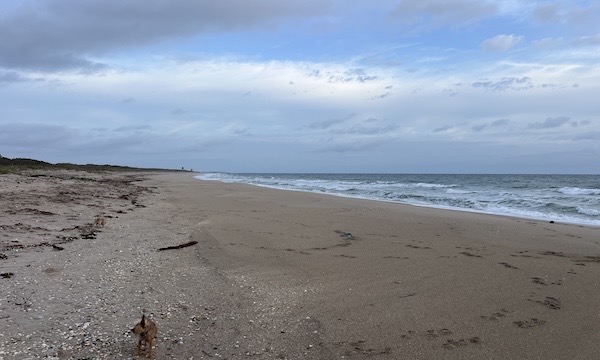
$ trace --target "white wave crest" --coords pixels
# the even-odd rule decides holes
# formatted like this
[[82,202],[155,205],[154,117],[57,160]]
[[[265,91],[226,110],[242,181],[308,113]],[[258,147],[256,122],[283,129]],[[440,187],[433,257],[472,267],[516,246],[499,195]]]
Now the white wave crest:
[[589,189],[573,187],[565,187],[558,189],[558,193],[559,192],[566,195],[600,195],[600,189]]
[[430,183],[416,183],[412,185],[416,187],[431,188],[449,188],[456,187],[459,185],[449,185]]
[[578,213],[590,216],[600,216],[600,210],[586,208],[580,207],[582,206],[577,206],[577,209]]
[[451,194],[471,194],[476,193],[475,191],[471,191],[456,189],[450,188],[446,190],[446,193]]

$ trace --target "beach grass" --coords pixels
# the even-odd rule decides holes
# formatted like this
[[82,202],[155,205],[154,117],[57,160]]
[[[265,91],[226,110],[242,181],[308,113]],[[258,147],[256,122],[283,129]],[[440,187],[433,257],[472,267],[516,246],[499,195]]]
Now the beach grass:
[[162,171],[187,171],[180,169],[148,168],[144,168],[105,164],[84,164],[62,163],[53,163],[27,158],[8,158],[0,156],[0,174],[18,173],[27,170],[67,170],[91,172],[116,172],[139,171],[147,171],[151,172]]

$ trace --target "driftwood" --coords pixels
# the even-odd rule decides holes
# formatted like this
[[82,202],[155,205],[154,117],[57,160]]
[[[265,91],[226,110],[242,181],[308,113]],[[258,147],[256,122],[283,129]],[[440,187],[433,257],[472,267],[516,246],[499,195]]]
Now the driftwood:
[[187,247],[192,246],[198,243],[198,241],[191,241],[191,242],[180,244],[179,245],[171,246],[160,248],[156,251],[172,250],[175,249],[179,249]]

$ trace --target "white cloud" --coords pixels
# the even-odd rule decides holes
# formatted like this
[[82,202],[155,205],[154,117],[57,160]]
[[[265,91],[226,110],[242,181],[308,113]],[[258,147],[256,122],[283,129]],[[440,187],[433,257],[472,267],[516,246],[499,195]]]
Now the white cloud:
[[521,42],[524,38],[523,36],[519,36],[512,34],[509,35],[503,34],[484,40],[481,44],[481,48],[486,51],[491,52],[506,51],[512,48]]

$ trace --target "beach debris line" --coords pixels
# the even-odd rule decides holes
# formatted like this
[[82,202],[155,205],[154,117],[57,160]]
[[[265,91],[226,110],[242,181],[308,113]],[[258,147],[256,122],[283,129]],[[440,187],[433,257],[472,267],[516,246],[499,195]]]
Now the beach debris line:
[[175,249],[179,249],[187,247],[192,246],[198,243],[198,241],[191,241],[189,242],[173,246],[171,246],[160,248],[156,251],[172,250]]
[[29,291],[29,295],[20,294],[22,295],[14,295],[14,299],[12,302],[13,304],[18,306],[22,306],[25,311],[27,311],[32,307],[33,303],[31,300],[32,297],[35,293],[35,291]]
[[340,235],[340,237],[341,237],[347,240],[352,240],[354,237],[352,233],[343,231],[341,230],[335,230],[336,233]]

